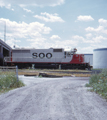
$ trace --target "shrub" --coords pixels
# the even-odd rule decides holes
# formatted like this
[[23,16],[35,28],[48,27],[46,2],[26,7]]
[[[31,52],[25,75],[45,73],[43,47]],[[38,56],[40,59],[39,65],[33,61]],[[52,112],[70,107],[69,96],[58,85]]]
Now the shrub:
[[4,73],[6,74],[1,74],[0,81],[0,91],[14,89],[12,88],[16,88],[24,86],[24,84],[19,80],[18,82],[15,74],[16,73],[9,72]]
[[90,86],[91,84],[98,83],[98,81],[100,77],[99,75],[95,74],[91,76],[89,80],[89,81]]
[[104,69],[104,71],[103,69],[101,73],[97,75],[97,74],[92,75],[89,80],[89,84],[86,85],[86,87],[90,87],[88,86],[92,87],[91,91],[93,91],[99,94],[106,99],[107,99],[107,69]]

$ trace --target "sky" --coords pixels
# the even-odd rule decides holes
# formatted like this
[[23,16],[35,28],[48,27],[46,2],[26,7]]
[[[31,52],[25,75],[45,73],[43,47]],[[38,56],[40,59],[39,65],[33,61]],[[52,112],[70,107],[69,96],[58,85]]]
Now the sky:
[[14,47],[25,48],[45,49],[52,48],[64,48],[65,50],[69,50],[75,48],[77,48],[78,53],[93,53],[93,49],[100,48],[107,48],[107,0],[28,0],[0,0],[0,38],[13,48]]

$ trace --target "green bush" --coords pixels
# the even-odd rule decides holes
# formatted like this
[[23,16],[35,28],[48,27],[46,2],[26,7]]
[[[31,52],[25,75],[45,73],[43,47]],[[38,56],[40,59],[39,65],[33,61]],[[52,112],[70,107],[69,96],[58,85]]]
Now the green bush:
[[89,80],[89,84],[86,85],[86,87],[92,87],[91,91],[93,91],[99,94],[106,99],[107,99],[107,69],[104,69],[104,71],[103,69],[101,73],[97,75],[97,74],[92,75]]
[[21,80],[17,81],[17,78],[15,74],[15,73],[10,72],[12,73],[8,72],[6,73],[0,74],[0,91],[6,91],[11,89],[21,87],[25,85],[20,81]]
[[90,86],[91,84],[98,83],[98,81],[100,77],[99,75],[95,74],[91,76],[89,80],[89,81]]

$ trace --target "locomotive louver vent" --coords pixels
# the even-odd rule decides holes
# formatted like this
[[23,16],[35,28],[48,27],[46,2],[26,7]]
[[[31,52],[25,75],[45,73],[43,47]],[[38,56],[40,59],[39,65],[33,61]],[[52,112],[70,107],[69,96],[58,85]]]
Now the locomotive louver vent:
[[30,50],[14,50],[11,52],[16,53],[30,53]]
[[62,52],[62,49],[53,49],[53,52]]

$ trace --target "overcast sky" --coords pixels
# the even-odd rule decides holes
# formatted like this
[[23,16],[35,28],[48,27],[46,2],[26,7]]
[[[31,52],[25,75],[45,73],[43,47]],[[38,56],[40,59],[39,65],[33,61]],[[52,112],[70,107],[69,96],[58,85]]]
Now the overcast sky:
[[61,48],[68,49],[77,48],[79,54],[80,53],[92,53],[94,48],[103,48],[107,47],[107,0],[0,0],[0,39],[4,40],[4,35],[5,25],[6,23],[6,41],[12,48],[15,44],[15,46],[23,48],[40,48],[40,49],[53,47],[54,48]]

